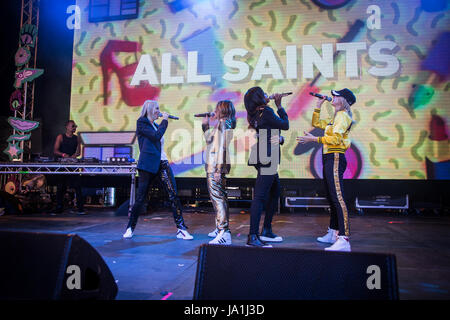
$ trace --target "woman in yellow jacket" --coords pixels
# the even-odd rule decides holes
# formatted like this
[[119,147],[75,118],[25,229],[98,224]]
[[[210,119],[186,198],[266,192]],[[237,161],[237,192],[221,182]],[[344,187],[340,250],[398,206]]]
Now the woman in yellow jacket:
[[319,100],[313,114],[312,121],[313,126],[324,130],[324,136],[317,137],[305,132],[305,136],[296,138],[300,143],[313,142],[317,142],[323,145],[323,178],[326,184],[327,190],[327,197],[330,203],[331,213],[330,223],[327,234],[316,239],[320,242],[333,244],[324,250],[337,251],[351,251],[349,239],[349,234],[348,207],[345,202],[343,186],[343,177],[347,164],[345,156],[345,152],[350,146],[350,141],[348,137],[353,120],[350,106],[356,102],[355,95],[348,89],[346,88],[339,91],[331,91],[333,98],[331,103],[335,108],[335,113],[333,119],[328,120],[320,120],[320,112],[322,104],[326,101],[326,97]]

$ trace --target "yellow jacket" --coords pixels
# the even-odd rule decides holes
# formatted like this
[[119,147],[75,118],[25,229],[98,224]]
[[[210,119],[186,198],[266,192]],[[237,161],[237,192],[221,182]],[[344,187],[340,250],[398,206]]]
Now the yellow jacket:
[[337,112],[334,118],[328,121],[320,119],[320,109],[315,108],[312,119],[312,126],[316,128],[324,129],[324,137],[318,137],[317,142],[323,144],[323,154],[332,153],[344,153],[349,148],[351,143],[348,137],[351,125],[353,121],[347,112],[343,110]]

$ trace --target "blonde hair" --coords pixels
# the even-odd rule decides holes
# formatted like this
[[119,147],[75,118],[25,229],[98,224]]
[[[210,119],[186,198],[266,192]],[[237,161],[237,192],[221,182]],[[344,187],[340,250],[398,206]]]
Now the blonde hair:
[[150,114],[151,114],[155,107],[159,106],[157,101],[151,100],[146,100],[143,105],[141,111],[139,118],[140,117],[147,117],[150,122],[154,121],[150,118]]
[[344,110],[346,110],[350,117],[351,118],[353,119],[352,114],[351,108],[349,104],[345,98],[342,99],[342,104],[344,108]]

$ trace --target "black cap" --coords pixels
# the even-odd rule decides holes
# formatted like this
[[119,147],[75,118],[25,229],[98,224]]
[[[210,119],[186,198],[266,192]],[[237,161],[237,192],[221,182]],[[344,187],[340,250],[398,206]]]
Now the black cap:
[[356,98],[354,94],[349,89],[345,88],[339,91],[331,90],[331,94],[334,96],[340,96],[344,97],[349,104],[349,105],[353,105],[356,101]]

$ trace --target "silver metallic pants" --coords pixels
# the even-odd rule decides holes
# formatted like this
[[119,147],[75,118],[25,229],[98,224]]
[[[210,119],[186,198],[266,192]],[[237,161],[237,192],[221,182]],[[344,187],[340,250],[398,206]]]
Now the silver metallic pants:
[[216,228],[219,230],[229,230],[229,210],[226,189],[226,179],[225,174],[221,174],[219,181],[214,180],[214,173],[207,173],[207,184],[209,195],[213,205],[216,215]]

